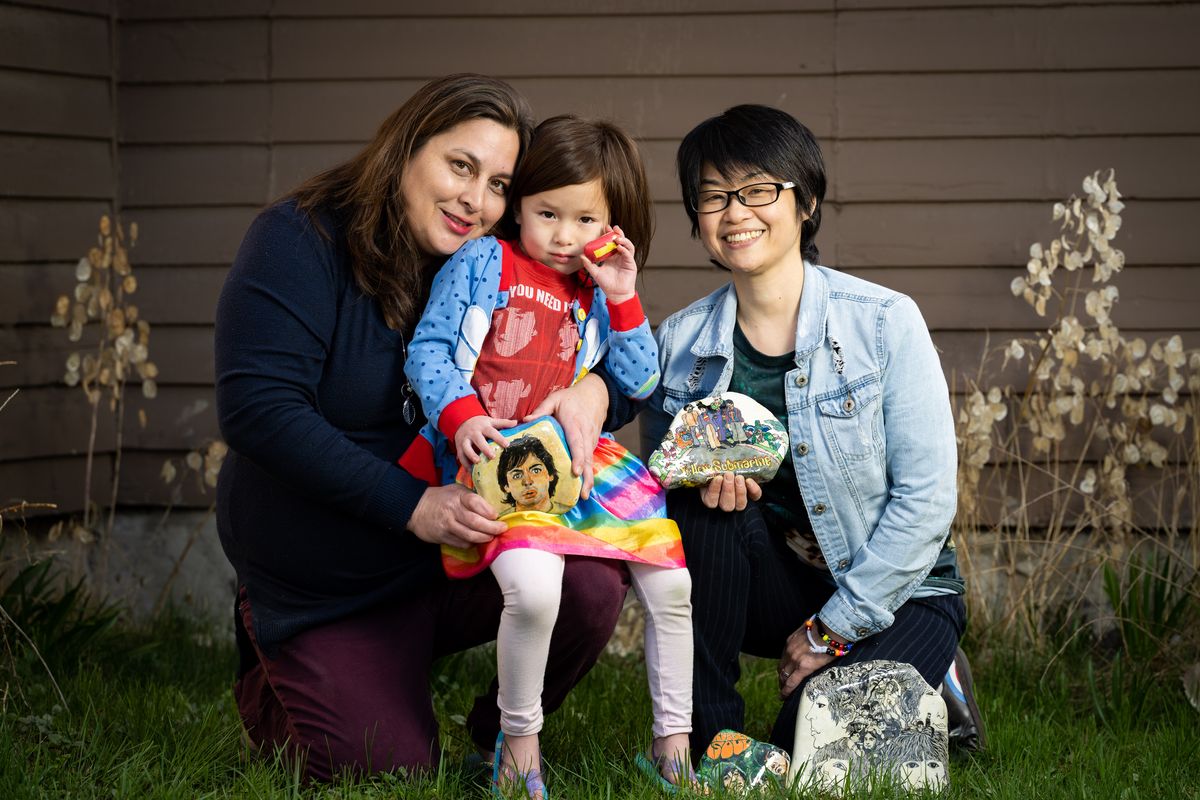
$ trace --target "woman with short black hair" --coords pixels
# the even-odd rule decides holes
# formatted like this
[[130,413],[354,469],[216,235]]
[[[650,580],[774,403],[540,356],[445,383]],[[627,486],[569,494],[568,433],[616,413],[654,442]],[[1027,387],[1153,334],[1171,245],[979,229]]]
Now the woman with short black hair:
[[826,180],[821,150],[813,134],[790,114],[767,106],[742,104],[701,123],[685,137],[678,151],[678,174],[692,229],[716,265],[730,273],[731,282],[666,319],[657,330],[662,378],[641,424],[645,451],[657,447],[675,414],[698,400],[725,390],[751,395],[775,414],[789,431],[790,450],[776,477],[763,485],[726,472],[699,489],[678,489],[668,493],[668,509],[680,528],[693,584],[695,651],[693,752],[699,754],[719,729],[745,729],[744,704],[736,689],[740,653],[779,658],[778,680],[783,704],[772,731],[771,742],[791,751],[801,687],[812,674],[831,665],[879,658],[911,663],[933,687],[941,683],[964,627],[963,587],[947,532],[955,510],[956,446],[946,383],[926,325],[910,297],[819,265],[817,244]]

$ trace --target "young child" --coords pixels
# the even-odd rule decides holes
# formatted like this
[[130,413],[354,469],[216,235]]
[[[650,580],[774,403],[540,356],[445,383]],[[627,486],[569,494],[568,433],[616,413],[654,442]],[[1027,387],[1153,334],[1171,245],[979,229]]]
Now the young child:
[[[507,227],[518,239],[485,237],[465,245],[440,269],[409,349],[406,371],[430,423],[400,462],[412,472],[438,484],[452,480],[459,464],[467,471],[483,456],[494,455],[488,440],[507,447],[499,431],[518,424],[552,392],[579,380],[602,359],[629,398],[645,399],[658,382],[657,348],[635,290],[636,271],[644,263],[652,226],[647,179],[634,141],[611,124],[559,115],[540,124],[511,187]],[[489,543],[466,551],[443,546],[443,563],[450,577],[466,578],[490,567],[505,597],[497,644],[501,729],[495,753],[495,789],[523,780],[530,798],[548,796],[540,774],[541,697],[550,639],[558,611],[564,556],[583,555],[627,560],[635,591],[646,610],[645,651],[654,715],[652,752],[638,757],[638,766],[672,787],[692,780],[687,746],[691,723],[692,642],[690,584],[677,527],[666,517],[663,490],[640,462],[606,435],[595,448],[595,489],[564,515],[521,510],[503,517],[510,529]],[[582,254],[585,244],[615,229],[617,250],[605,263],[593,264]]]

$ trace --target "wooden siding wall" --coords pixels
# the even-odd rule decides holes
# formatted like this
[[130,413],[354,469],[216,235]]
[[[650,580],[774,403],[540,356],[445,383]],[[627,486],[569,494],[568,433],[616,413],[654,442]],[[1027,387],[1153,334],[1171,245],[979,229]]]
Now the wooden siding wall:
[[[1095,169],[1115,167],[1129,206],[1119,242],[1129,257],[1115,319],[1126,329],[1156,335],[1180,330],[1196,346],[1200,254],[1187,231],[1200,210],[1200,10],[1196,3],[943,0],[467,0],[447,6],[374,0],[117,1],[120,198],[124,215],[142,228],[134,259],[141,278],[141,311],[155,326],[150,350],[161,370],[159,398],[146,405],[151,425],[133,434],[124,501],[162,502],[155,476],[162,459],[217,433],[212,405],[211,320],[224,273],[255,211],[303,178],[354,153],[382,119],[427,78],[450,71],[481,71],[506,78],[528,96],[540,116],[568,111],[617,119],[640,140],[651,171],[658,227],[642,292],[653,322],[723,282],[689,234],[672,168],[676,143],[695,123],[739,102],[766,102],[791,112],[815,130],[825,149],[831,185],[818,242],[825,262],[914,295],[951,370],[973,371],[984,339],[1036,327],[1039,320],[1007,290],[1033,242],[1054,235],[1049,208]],[[28,362],[0,374],[0,386],[25,385],[38,410],[4,411],[0,428],[0,495],[63,495],[39,476],[67,474],[87,434],[66,390],[56,385],[65,336],[43,327],[54,296],[71,283],[69,263],[84,251],[96,214],[105,207],[108,172],[95,166],[110,133],[104,12],[0,9],[0,26],[44,24],[47,46],[1,52],[0,93],[32,110],[1,117],[0,163],[20,162],[16,189],[4,178],[0,336]],[[90,59],[64,36],[101,37]]]
[[[0,5],[0,361],[16,361],[16,365],[0,366],[0,404],[19,388],[0,414],[0,507],[16,499],[60,502],[68,509],[81,508],[88,408],[80,391],[62,385],[66,355],[77,347],[67,341],[66,332],[48,327],[56,296],[73,290],[75,264],[94,242],[100,216],[112,210],[116,192],[113,3],[109,0],[62,0],[55,2]],[[104,456],[97,465],[98,487],[105,483],[111,464]]]

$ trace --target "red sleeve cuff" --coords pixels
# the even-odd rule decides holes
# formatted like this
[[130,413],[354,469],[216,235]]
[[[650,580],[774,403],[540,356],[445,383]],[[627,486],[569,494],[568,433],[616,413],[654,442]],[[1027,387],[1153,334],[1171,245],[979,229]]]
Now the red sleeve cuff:
[[458,428],[468,419],[477,416],[487,416],[487,413],[475,394],[470,394],[459,398],[446,406],[441,413],[438,423],[439,430],[453,443]]
[[431,443],[424,436],[418,435],[413,441],[403,455],[398,459],[397,464],[413,476],[433,486],[441,485],[440,477],[436,468],[433,449]]
[[638,327],[646,317],[640,302],[639,296],[637,294],[625,301],[618,304],[614,304],[606,299],[606,303],[610,319],[610,329],[616,331],[627,331]]

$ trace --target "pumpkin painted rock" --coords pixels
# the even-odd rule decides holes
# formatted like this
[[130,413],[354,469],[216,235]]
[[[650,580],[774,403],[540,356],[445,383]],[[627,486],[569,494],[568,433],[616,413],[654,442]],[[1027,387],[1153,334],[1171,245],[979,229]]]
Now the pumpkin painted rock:
[[789,758],[786,752],[768,743],[756,740],[742,733],[730,730],[722,730],[715,735],[701,759],[697,774],[699,780],[710,788],[732,794],[744,794],[782,786],[789,771]]
[[460,470],[460,480],[490,502],[500,516],[518,511],[539,511],[552,514],[567,513],[578,501],[581,489],[581,479],[572,473],[570,456],[563,430],[552,417],[544,417],[501,432],[509,444],[495,458],[482,460],[473,467],[468,482]]
[[686,404],[674,418],[664,438],[649,460],[648,468],[666,488],[704,485],[715,476],[728,472],[765,482],[774,477],[788,451],[789,444],[786,428],[764,406],[746,395],[733,392],[726,392]]
[[906,790],[941,790],[948,785],[947,759],[948,746],[946,705],[939,692],[928,685],[913,666],[893,661],[871,660],[829,669],[808,681],[803,691],[797,717],[791,777],[803,784],[841,793],[845,786],[867,781],[873,775],[887,775]]

